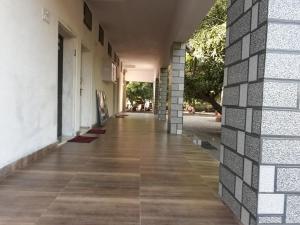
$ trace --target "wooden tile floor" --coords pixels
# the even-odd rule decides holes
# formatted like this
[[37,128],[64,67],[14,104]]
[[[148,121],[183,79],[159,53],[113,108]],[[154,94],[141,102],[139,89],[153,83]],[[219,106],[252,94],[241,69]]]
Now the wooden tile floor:
[[113,119],[106,125],[107,133],[91,144],[68,143],[55,152],[25,169],[16,172],[0,183],[0,225],[220,225],[233,225],[238,224],[229,210],[217,197],[218,164],[209,155],[192,145],[190,140],[184,137],[166,135],[165,124],[155,120],[151,114],[131,114],[123,119]]

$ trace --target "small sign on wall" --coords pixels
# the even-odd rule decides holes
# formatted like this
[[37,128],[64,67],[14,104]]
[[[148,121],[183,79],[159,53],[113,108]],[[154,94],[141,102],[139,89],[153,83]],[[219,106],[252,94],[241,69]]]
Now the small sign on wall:
[[50,24],[50,13],[48,9],[44,8],[42,10],[42,17],[43,21],[49,24]]

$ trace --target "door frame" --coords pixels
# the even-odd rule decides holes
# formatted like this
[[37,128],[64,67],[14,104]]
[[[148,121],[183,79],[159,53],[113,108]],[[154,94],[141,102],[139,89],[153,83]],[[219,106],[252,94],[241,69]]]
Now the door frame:
[[[79,99],[79,124],[80,128],[91,128],[92,126],[92,120],[93,112],[92,114],[93,106],[92,102],[93,100],[93,88],[94,90],[93,81],[93,56],[92,52],[85,44],[81,43],[81,54],[80,61],[81,63],[79,83],[79,92],[83,91],[83,92],[87,93],[88,99],[87,97],[87,102],[82,103],[82,96],[80,92]],[[85,105],[87,109],[84,113],[87,113],[85,124],[83,124],[82,118],[83,112],[82,108],[83,104]],[[87,82],[87,86],[82,90],[81,91],[82,85],[82,78],[86,78],[86,80],[83,79],[83,82]],[[85,65],[83,64],[87,62],[89,62]],[[86,70],[87,66],[89,68]],[[82,57],[86,57],[85,59]]]
[[60,34],[58,34],[58,63],[57,90],[57,138],[59,139],[61,138],[63,134],[62,130],[63,116],[63,71],[63,64],[64,44],[64,37]]
[[[76,133],[76,122],[75,124],[76,118],[76,90],[77,76],[78,78],[77,71],[78,71],[77,66],[77,41],[76,36],[73,32],[71,28],[60,21],[58,21],[58,35],[61,35],[64,39],[64,62],[63,67],[64,67],[63,72],[63,83],[66,82],[67,76],[69,76],[68,87],[63,87],[63,91],[62,114],[62,136],[65,137],[74,136]],[[65,96],[66,88],[68,88],[68,92],[72,94],[69,97],[68,106],[64,100]],[[66,73],[66,66],[65,68],[66,63],[70,63],[66,65],[70,71]],[[70,116],[70,121],[65,121],[65,118]],[[66,61],[66,57],[68,57],[67,59]],[[68,55],[66,53],[67,53],[68,51]]]

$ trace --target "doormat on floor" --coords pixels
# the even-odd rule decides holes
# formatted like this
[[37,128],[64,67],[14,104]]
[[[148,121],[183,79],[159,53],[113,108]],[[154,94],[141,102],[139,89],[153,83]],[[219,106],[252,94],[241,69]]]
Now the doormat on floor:
[[91,134],[105,134],[106,132],[106,130],[101,128],[94,128],[90,130],[86,133]]
[[121,115],[116,115],[115,118],[125,118],[125,116]]
[[207,141],[202,141],[201,146],[202,147],[209,150],[217,150],[217,148],[215,147]]
[[80,136],[76,136],[76,137],[68,141],[68,142],[79,143],[90,143],[98,138],[99,137],[94,137]]

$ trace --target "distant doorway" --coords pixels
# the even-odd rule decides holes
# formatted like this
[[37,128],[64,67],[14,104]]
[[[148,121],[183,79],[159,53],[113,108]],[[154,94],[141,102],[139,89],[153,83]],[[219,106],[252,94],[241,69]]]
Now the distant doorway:
[[76,47],[75,36],[66,27],[59,23],[58,30],[58,70],[57,93],[57,137],[59,141],[63,141],[65,137],[69,137],[75,135],[75,100],[75,87],[74,89],[76,78]]
[[153,83],[143,82],[127,82],[126,87],[126,98],[127,96],[126,103],[126,111],[137,112],[152,112],[153,92]]

